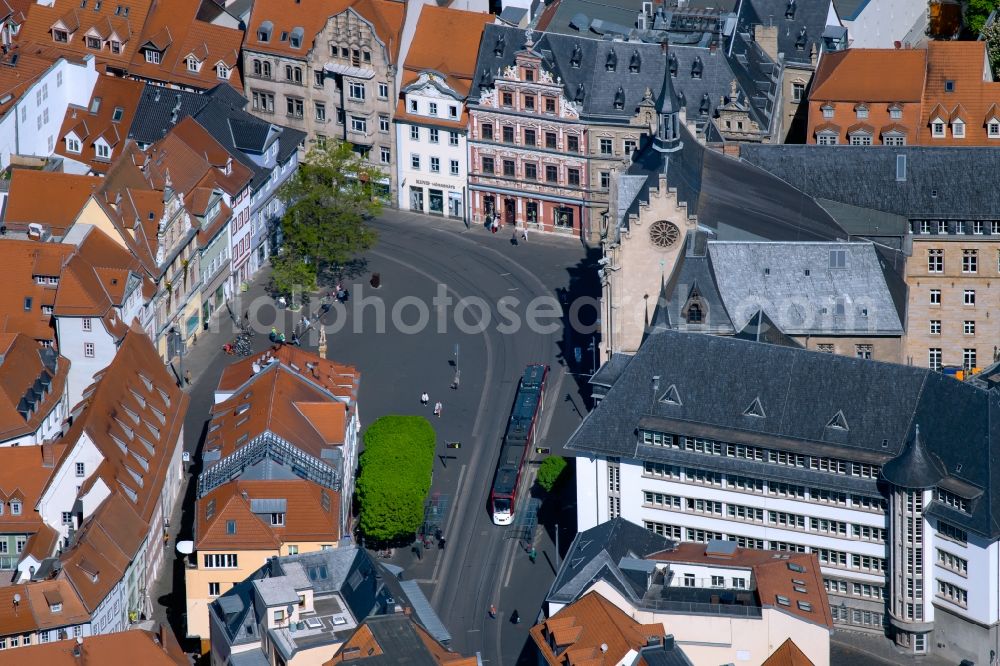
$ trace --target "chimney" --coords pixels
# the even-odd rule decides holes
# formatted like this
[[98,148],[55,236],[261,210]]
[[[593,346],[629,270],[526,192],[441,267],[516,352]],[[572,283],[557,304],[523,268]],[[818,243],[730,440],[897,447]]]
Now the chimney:
[[664,636],[663,643],[665,650],[669,651],[674,649],[674,635],[670,634]]
[[767,26],[761,25],[757,25],[755,32],[755,39],[760,47],[774,62],[778,62],[778,48],[777,43],[778,31],[778,27],[774,25]]
[[78,659],[82,658],[83,652],[83,637],[77,637],[72,652],[73,656]]

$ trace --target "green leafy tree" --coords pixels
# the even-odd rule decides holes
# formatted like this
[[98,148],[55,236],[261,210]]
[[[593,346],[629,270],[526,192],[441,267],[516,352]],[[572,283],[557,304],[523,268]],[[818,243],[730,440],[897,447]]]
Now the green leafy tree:
[[545,491],[550,492],[557,484],[560,478],[567,466],[567,461],[562,456],[549,456],[543,460],[538,469],[537,478],[537,482]]
[[982,38],[986,41],[988,58],[995,78],[1000,77],[1000,21],[995,21],[981,31]]
[[359,529],[367,539],[383,543],[412,538],[423,522],[423,504],[430,488],[436,437],[435,431],[426,418],[417,416],[384,416],[370,425],[364,435],[364,450],[360,457],[360,471],[356,486],[356,496],[360,509]]
[[282,218],[283,244],[273,262],[272,280],[278,292],[289,293],[297,287],[307,290],[315,290],[318,276],[329,267],[345,264],[357,254],[372,248],[377,235],[366,222],[379,213],[381,206],[378,196],[378,182],[385,176],[378,168],[370,166],[344,142],[330,140],[324,146],[311,149],[299,166],[295,175],[279,188],[279,196],[287,206]]
[[981,32],[991,12],[996,9],[1000,4],[1000,0],[967,0],[964,12],[964,21],[968,30],[975,36]]

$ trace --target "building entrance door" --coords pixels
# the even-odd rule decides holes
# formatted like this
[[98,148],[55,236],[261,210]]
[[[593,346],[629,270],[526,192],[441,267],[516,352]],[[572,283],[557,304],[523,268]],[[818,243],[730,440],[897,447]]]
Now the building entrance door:
[[506,198],[504,201],[504,220],[505,224],[512,225],[515,223],[515,219],[516,203],[514,199],[510,198]]

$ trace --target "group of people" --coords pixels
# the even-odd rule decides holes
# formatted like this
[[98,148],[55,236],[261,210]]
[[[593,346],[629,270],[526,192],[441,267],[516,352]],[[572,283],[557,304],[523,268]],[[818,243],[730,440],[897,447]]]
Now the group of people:
[[[500,221],[500,216],[490,212],[486,217],[486,227],[495,235],[503,226]],[[518,230],[515,224],[511,240],[512,245],[518,245]],[[525,224],[521,229],[521,238],[526,241],[528,240],[528,230],[526,222]]]
[[[436,417],[440,417],[443,409],[443,405],[441,401],[437,401],[434,406],[433,412]],[[429,405],[430,399],[429,395],[426,391],[421,394],[420,399],[422,405],[425,406]]]

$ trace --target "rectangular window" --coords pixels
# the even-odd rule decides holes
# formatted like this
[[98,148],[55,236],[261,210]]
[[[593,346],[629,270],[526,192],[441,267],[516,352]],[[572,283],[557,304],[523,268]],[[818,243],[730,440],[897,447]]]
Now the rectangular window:
[[599,142],[600,152],[601,155],[613,155],[613,143],[612,139],[608,138],[601,138]]
[[458,160],[450,160],[450,174],[453,176],[458,176],[460,168]]
[[800,82],[793,82],[792,87],[792,99],[794,103],[800,103],[805,97],[805,84]]
[[930,348],[928,351],[928,368],[935,370],[940,370],[942,366],[942,348]]
[[931,289],[929,292],[929,305],[941,305],[941,290],[937,289]]
[[367,133],[367,120],[363,117],[355,116],[351,116],[351,130],[358,133]]
[[515,162],[512,160],[503,160],[503,175],[509,177],[515,177]]
[[567,135],[567,149],[569,152],[578,153],[579,151],[579,137],[576,135]]
[[939,597],[963,607],[967,607],[967,591],[953,584],[940,580],[938,582],[938,595]]
[[428,114],[431,116],[437,116],[438,108],[437,103],[433,102],[429,102],[429,109]]
[[449,133],[449,146],[456,147],[459,145],[459,133],[451,131]]
[[977,273],[978,267],[978,251],[973,249],[965,249],[963,252],[963,257],[962,272],[965,273],[972,274]]
[[274,113],[274,94],[260,91],[252,91],[252,104],[254,110],[267,113]]
[[536,131],[533,129],[524,129],[524,144],[528,146],[536,146]]
[[382,164],[391,164],[391,152],[389,148],[382,146],[380,149],[380,159]]
[[383,133],[388,133],[390,128],[390,122],[389,117],[384,115],[379,115],[379,131]]
[[524,109],[532,112],[535,108],[535,95],[524,95],[523,100]]
[[71,512],[62,512],[61,516],[62,520],[62,525],[67,526],[73,526],[73,516]]
[[966,531],[947,523],[939,521],[937,530],[939,535],[964,545],[968,543],[968,535]]
[[599,172],[600,180],[600,189],[609,189],[610,185],[610,172],[604,171]]
[[977,368],[977,354],[975,348],[963,348],[963,367],[967,369]]
[[429,139],[430,143],[434,143],[435,144],[439,143],[439,130],[435,128],[429,128]]
[[627,139],[623,141],[623,150],[625,155],[628,156],[632,155],[636,151],[637,147],[637,143],[635,140]]
[[410,139],[414,141],[419,141],[419,136],[420,132],[419,127],[415,126],[410,126]]
[[315,117],[316,121],[321,122],[326,122],[327,119],[325,103],[317,102],[315,104]]
[[75,465],[75,473],[76,477],[85,477],[85,463],[81,462],[77,462]]
[[547,182],[552,183],[556,183],[558,180],[558,167],[554,165],[545,165],[545,177]]
[[420,155],[416,154],[411,154],[411,168],[415,170],[419,170],[421,161]]
[[544,108],[546,113],[556,113],[556,99],[551,97],[544,97]]
[[458,119],[458,107],[454,105],[449,105],[449,118],[454,119]]
[[966,335],[975,335],[975,320],[965,320],[963,323],[963,333]]
[[220,583],[216,582],[208,582],[208,590],[209,596],[219,596],[220,592]]
[[502,106],[507,107],[512,106],[513,102],[513,97],[511,92],[503,92],[501,96],[501,100]]
[[383,82],[378,82],[378,97],[381,99],[387,99],[389,94],[389,88],[387,83]]
[[238,554],[205,554],[203,558],[204,568],[238,568]]
[[505,125],[502,129],[503,143],[514,143],[514,127]]
[[942,249],[928,249],[928,272],[933,273],[942,273],[944,264],[943,251]]
[[491,124],[484,124],[480,126],[480,134],[482,139],[492,141],[494,137],[493,128],[495,127]]
[[872,357],[873,349],[873,345],[869,344],[856,344],[856,358],[871,359]]
[[286,112],[289,116],[300,119],[303,117],[304,107],[303,99],[291,97],[286,97]]
[[440,173],[440,158],[433,155],[430,159],[430,171],[433,173]]
[[533,163],[524,163],[524,176],[526,180],[537,180],[537,165]]
[[495,172],[494,158],[490,157],[482,157],[482,169],[483,173],[488,174],[494,174]]
[[567,181],[570,186],[580,186],[580,170],[576,168],[568,168],[567,171]]
[[95,344],[87,341],[84,345],[84,354],[86,358],[95,358]]
[[161,56],[160,52],[151,49],[147,49],[145,53],[145,58],[148,63],[155,64],[159,64],[160,62]]
[[554,132],[545,132],[545,147],[548,149],[556,149],[557,145],[557,134]]
[[964,292],[964,305],[969,306],[975,306],[976,303],[975,290],[967,289]]
[[941,335],[941,320],[930,320],[929,325],[929,333],[932,335]]

